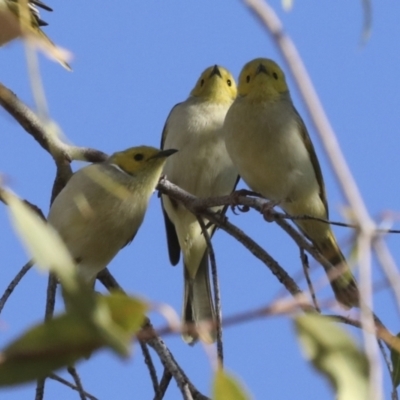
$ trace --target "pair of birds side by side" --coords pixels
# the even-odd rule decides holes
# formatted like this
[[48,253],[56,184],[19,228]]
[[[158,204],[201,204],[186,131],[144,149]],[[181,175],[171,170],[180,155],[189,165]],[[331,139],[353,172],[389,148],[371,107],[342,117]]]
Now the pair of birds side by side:
[[49,25],[42,20],[37,7],[47,11],[54,11],[48,6],[39,0],[27,0],[27,9],[23,11],[24,2],[17,0],[0,0],[0,47],[8,43],[13,40],[28,34],[34,37],[42,43],[42,47],[46,48],[51,55],[66,69],[70,71],[72,67],[65,61],[62,53],[42,30],[41,27]]
[[[201,75],[187,100],[176,105],[169,114],[162,135],[161,150],[145,146],[132,148],[114,154],[105,162],[88,166],[76,172],[55,200],[50,210],[48,221],[59,233],[77,263],[79,273],[91,284],[96,276],[126,244],[132,241],[143,220],[149,199],[163,170],[169,180],[198,197],[220,196],[229,194],[235,189],[239,174],[251,189],[277,204],[290,215],[307,215],[328,219],[328,207],[321,169],[305,125],[293,106],[283,72],[274,61],[260,58],[247,63],[240,74],[238,88],[230,72],[217,65],[206,69]],[[162,200],[170,261],[175,266],[183,253],[184,277],[183,322],[198,326],[202,321],[215,322],[215,312],[209,278],[208,249],[197,218],[180,204],[164,194]],[[332,265],[327,273],[337,300],[346,307],[358,306],[359,298],[356,282],[339,248],[329,225],[315,220],[296,220],[296,225]],[[193,344],[199,337],[206,342],[215,341],[215,328],[207,331],[200,329],[198,334],[192,331],[182,334],[186,343]],[[211,237],[216,229],[204,221]],[[223,210],[215,206],[214,211]]]
[[[232,76],[229,71],[219,66],[210,67],[203,72],[187,100],[173,108],[166,122],[162,138],[162,147],[172,147],[179,150],[176,156],[167,162],[164,170],[167,178],[185,190],[198,197],[220,196],[230,194],[235,188],[240,175],[251,189],[277,204],[290,215],[307,215],[328,220],[328,206],[321,169],[313,146],[304,123],[293,105],[283,72],[273,60],[258,58],[247,63],[241,71],[237,90]],[[215,327],[215,313],[210,289],[207,245],[196,217],[179,204],[166,196],[162,196],[170,260],[176,266],[182,251],[184,268],[184,281],[183,322],[197,325],[204,320],[213,321]],[[297,220],[295,224],[333,266],[326,271],[337,300],[346,307],[358,306],[359,294],[355,280],[328,224],[312,220]],[[184,340],[192,345],[198,338],[196,334],[183,334]],[[200,339],[211,342],[215,339],[215,330]],[[210,237],[216,228],[211,226],[208,230]]]

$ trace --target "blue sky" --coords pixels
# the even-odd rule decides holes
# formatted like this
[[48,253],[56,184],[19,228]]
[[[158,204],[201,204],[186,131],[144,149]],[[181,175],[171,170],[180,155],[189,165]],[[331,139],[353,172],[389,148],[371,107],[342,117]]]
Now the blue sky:
[[[51,14],[43,12],[41,17],[51,24],[45,30],[54,41],[73,52],[72,74],[65,71],[58,65],[41,56],[41,71],[51,116],[60,126],[68,140],[77,145],[88,146],[110,153],[140,144],[159,146],[163,125],[171,107],[187,97],[202,70],[217,63],[230,69],[236,79],[244,63],[256,57],[267,57],[275,60],[287,70],[273,42],[240,1],[218,2],[207,0],[194,2],[164,1],[133,2],[124,0],[118,2],[74,3],[54,0],[49,4],[55,11]],[[374,2],[372,36],[364,46],[360,45],[362,26],[362,2],[296,2],[291,13],[284,12],[279,1],[271,2],[298,48],[318,92],[371,215],[379,220],[383,213],[390,213],[398,229],[400,159],[399,155],[400,53],[397,48],[400,37],[400,4],[396,2]],[[335,398],[329,386],[302,357],[290,317],[273,317],[229,328],[224,331],[226,367],[240,377],[255,399],[273,398],[281,400]],[[152,301],[167,303],[180,313],[182,297],[182,266],[170,267],[159,200],[154,194],[143,225],[132,244],[120,252],[110,265],[110,270],[126,290]],[[223,315],[227,316],[265,305],[285,293],[276,278],[245,249],[221,230],[214,237],[222,293]],[[5,111],[0,110],[0,170],[13,190],[47,212],[55,170],[52,160]],[[152,399],[152,387],[140,350],[134,346],[132,359],[122,361],[108,351],[102,351],[77,365],[84,387],[99,399]],[[47,278],[32,269],[16,290],[0,317],[0,343],[2,347],[43,316]],[[236,216],[229,212],[229,218],[257,241],[305,288],[297,247],[278,227],[266,222],[255,211]],[[22,44],[16,42],[0,50],[0,80],[29,105],[33,105]],[[166,338],[166,342],[195,385],[205,394],[210,394],[212,371],[210,362],[201,345],[190,348],[176,336]],[[10,228],[5,207],[0,208],[1,293],[28,258]],[[332,220],[343,220],[344,200],[290,75],[287,75],[294,103],[308,126],[323,169]],[[375,296],[376,312],[393,331],[399,332],[397,309],[390,291],[381,289]],[[34,384],[0,391],[0,399],[33,399]],[[77,394],[55,382],[48,381],[45,398],[77,399]],[[352,230],[335,228],[339,242],[347,255],[351,248]],[[386,239],[396,260],[400,259],[399,237],[393,235]],[[169,400],[181,398],[173,381],[165,398]],[[316,281],[323,278],[323,270],[312,262],[312,276]],[[382,283],[383,276],[379,265],[374,258],[374,280]],[[320,293],[322,298],[332,297],[328,288]],[[385,389],[389,398],[389,381],[385,370]],[[162,319],[154,315],[153,322],[161,325]],[[360,338],[359,332],[350,330],[355,337]],[[84,164],[75,163],[74,169]]]

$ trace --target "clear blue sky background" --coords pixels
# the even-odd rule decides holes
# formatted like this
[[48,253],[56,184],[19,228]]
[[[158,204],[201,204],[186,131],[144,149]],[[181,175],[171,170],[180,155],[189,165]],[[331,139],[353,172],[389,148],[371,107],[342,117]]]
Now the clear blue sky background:
[[[209,0],[183,2],[174,0],[137,2],[122,0],[117,3],[103,2],[64,2],[52,0],[53,14],[41,13],[50,24],[46,31],[54,41],[71,50],[75,56],[72,74],[41,56],[41,71],[52,118],[59,124],[68,139],[78,145],[95,147],[108,153],[142,144],[158,146],[163,125],[172,106],[186,98],[202,70],[216,63],[225,66],[237,77],[243,65],[255,57],[270,57],[282,65],[282,60],[269,36],[240,1],[220,2]],[[362,23],[361,1],[345,2],[296,2],[290,14],[282,11],[280,0],[272,3],[296,44],[331,120],[341,146],[371,214],[379,220],[383,212],[399,211],[400,56],[400,4],[394,1],[374,2],[372,35],[366,46],[360,46]],[[334,399],[329,386],[301,356],[290,317],[274,317],[224,330],[226,367],[240,377],[255,399]],[[155,302],[166,302],[180,313],[182,297],[182,266],[171,267],[168,260],[163,222],[158,197],[153,195],[144,224],[131,246],[122,250],[110,266],[111,271],[126,290]],[[270,271],[246,250],[220,230],[214,239],[220,276],[224,316],[266,305],[286,292]],[[5,111],[0,110],[0,170],[13,190],[47,212],[55,171],[52,160]],[[152,387],[140,350],[134,347],[132,358],[123,362],[109,351],[102,351],[77,365],[84,387],[99,399],[152,399]],[[43,316],[47,278],[32,269],[14,293],[0,316],[0,347],[4,346]],[[255,211],[237,216],[229,212],[229,218],[254,238],[305,287],[297,247],[273,224],[268,224]],[[201,345],[189,347],[178,336],[165,338],[167,344],[200,391],[210,395],[212,371],[209,360]],[[24,101],[33,106],[22,44],[14,43],[0,50],[0,82],[8,86]],[[28,259],[9,226],[6,210],[2,205],[0,212],[1,293]],[[316,147],[325,177],[332,219],[342,220],[344,200],[290,76],[288,80],[296,107],[304,118]],[[389,289],[378,291],[375,298],[377,314],[396,332],[400,330],[397,311]],[[48,380],[45,399],[78,399],[77,394],[57,383]],[[34,384],[0,391],[0,399],[34,399]],[[336,233],[345,253],[350,251],[352,231],[336,227]],[[395,258],[400,259],[399,236],[392,236],[387,239]],[[181,397],[173,381],[165,399],[173,400]],[[312,262],[314,280],[324,279],[323,270]],[[382,283],[383,276],[374,258],[374,280]],[[320,293],[323,298],[332,297],[328,288]],[[386,393],[389,398],[389,381],[385,370]],[[163,320],[154,316],[154,322],[159,325]]]

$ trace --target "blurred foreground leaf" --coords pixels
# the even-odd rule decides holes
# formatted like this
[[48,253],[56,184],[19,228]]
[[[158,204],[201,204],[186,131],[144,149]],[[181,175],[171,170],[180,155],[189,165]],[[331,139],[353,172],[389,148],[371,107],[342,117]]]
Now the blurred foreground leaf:
[[114,293],[108,296],[99,296],[94,312],[99,317],[91,321],[84,321],[80,315],[71,312],[57,317],[49,321],[32,328],[0,353],[0,386],[6,386],[26,382],[45,377],[54,370],[71,365],[80,359],[88,356],[94,351],[104,347],[109,347],[123,355],[128,355],[133,335],[139,330],[144,320],[147,307],[142,301],[125,295],[121,293]]
[[249,400],[250,398],[245,392],[236,379],[222,369],[218,369],[214,376],[213,393],[213,400]]
[[301,347],[306,357],[310,359],[315,367],[327,377],[336,390],[338,400],[364,400],[368,398],[369,376],[369,368],[367,358],[357,347],[355,342],[346,331],[327,318],[322,316],[309,314],[300,316],[295,319],[295,323]]
[[76,291],[78,287],[74,262],[65,245],[55,230],[35,213],[22,201],[15,195],[8,191],[2,190],[1,193],[7,204],[10,217],[13,227],[26,248],[29,254],[34,260],[35,264],[43,270],[55,273],[62,283],[64,288],[70,292]]

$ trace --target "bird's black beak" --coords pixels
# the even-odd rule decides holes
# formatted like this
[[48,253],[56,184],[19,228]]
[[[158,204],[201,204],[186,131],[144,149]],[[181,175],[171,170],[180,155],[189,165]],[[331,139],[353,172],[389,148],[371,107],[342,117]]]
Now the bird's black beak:
[[256,75],[258,75],[260,73],[265,73],[267,76],[268,74],[266,67],[262,64],[260,63],[258,67],[257,66]]
[[169,149],[165,150],[162,150],[158,153],[151,157],[150,159],[161,158],[166,158],[177,152],[179,150],[173,149]]
[[217,65],[215,65],[210,75],[210,79],[213,75],[218,75],[221,79],[222,77],[221,73]]

